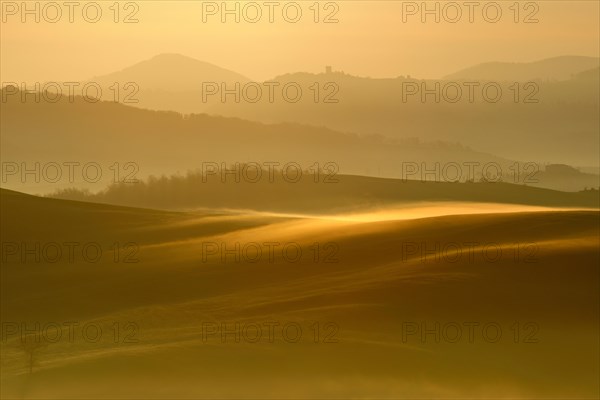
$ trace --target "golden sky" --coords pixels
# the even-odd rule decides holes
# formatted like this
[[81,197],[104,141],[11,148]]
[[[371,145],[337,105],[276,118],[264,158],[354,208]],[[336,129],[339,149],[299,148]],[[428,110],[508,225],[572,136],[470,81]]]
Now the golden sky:
[[[257,80],[265,80],[280,74],[299,71],[321,72],[327,64],[351,74],[375,77],[392,77],[409,74],[416,77],[435,78],[478,63],[490,61],[527,62],[560,55],[599,56],[599,1],[562,1],[520,2],[516,24],[514,1],[497,1],[503,14],[496,24],[485,20],[483,10],[486,6],[488,20],[493,20],[497,6],[478,1],[473,13],[473,23],[469,22],[469,9],[457,1],[463,16],[455,23],[448,22],[456,16],[456,10],[442,2],[428,1],[428,7],[440,6],[440,23],[434,21],[435,15],[429,15],[425,23],[421,22],[421,10],[410,9],[415,5],[420,7],[422,2],[382,1],[343,1],[318,3],[319,15],[315,24],[315,1],[273,2],[273,23],[269,22],[269,8],[264,1],[227,2],[232,9],[239,2],[240,22],[235,23],[231,14],[225,24],[221,22],[221,2],[185,1],[156,1],[120,2],[116,24],[114,1],[97,1],[102,13],[97,23],[87,22],[83,17],[84,1],[73,11],[73,22],[69,23],[69,9],[58,0],[62,15],[56,24],[44,20],[44,11],[48,19],[55,18],[56,10],[45,2],[28,1],[27,7],[40,9],[40,23],[35,22],[32,13],[23,24],[21,2],[1,1],[2,12],[0,69],[2,81],[82,80],[118,70],[161,53],[179,53],[228,68]],[[284,20],[283,6],[290,20],[294,19],[296,9],[303,11],[299,22],[293,23]],[[255,4],[259,6],[263,17],[256,23],[249,22],[256,14]],[[95,4],[86,7],[90,21],[95,17]],[[122,23],[131,13],[138,23]],[[328,14],[338,23],[323,23]],[[523,23],[530,14],[538,23]]]

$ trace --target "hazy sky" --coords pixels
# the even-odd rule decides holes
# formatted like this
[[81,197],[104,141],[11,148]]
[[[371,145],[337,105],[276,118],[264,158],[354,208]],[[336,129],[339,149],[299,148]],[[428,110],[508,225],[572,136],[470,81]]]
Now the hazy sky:
[[[114,71],[161,53],[179,53],[231,69],[257,80],[265,80],[283,73],[301,71],[320,72],[327,64],[351,74],[375,77],[393,77],[401,75],[436,78],[474,64],[489,61],[532,61],[559,55],[599,56],[599,1],[562,1],[520,2],[518,17],[513,1],[477,2],[472,10],[462,1],[453,3],[429,1],[427,7],[440,9],[440,23],[435,22],[435,14],[428,15],[425,23],[421,22],[420,2],[382,1],[343,1],[318,3],[319,15],[315,24],[315,1],[277,2],[270,8],[265,2],[229,1],[227,6],[233,9],[239,2],[240,22],[236,23],[230,14],[226,23],[221,23],[221,2],[183,1],[153,1],[121,2],[116,24],[114,2],[109,0],[87,5],[85,16],[91,21],[95,19],[97,3],[103,12],[97,23],[84,20],[83,2],[73,10],[73,23],[69,23],[69,7],[57,1],[62,15],[55,24],[43,19],[55,19],[57,9],[42,2],[26,2],[31,10],[38,4],[40,23],[35,22],[35,14],[23,16],[21,2],[2,1],[1,50],[1,81],[81,80]],[[259,6],[263,17],[256,23],[249,22],[257,16],[255,4]],[[303,12],[298,23],[286,22],[295,19],[297,8]],[[498,22],[493,23],[498,6],[503,13]],[[131,13],[138,23],[122,23]],[[329,14],[338,23],[322,23]],[[457,17],[458,8],[462,15],[456,24],[449,22]],[[523,23],[528,18],[536,18],[538,23]],[[269,22],[270,10],[274,20]],[[469,22],[471,10],[473,22]]]

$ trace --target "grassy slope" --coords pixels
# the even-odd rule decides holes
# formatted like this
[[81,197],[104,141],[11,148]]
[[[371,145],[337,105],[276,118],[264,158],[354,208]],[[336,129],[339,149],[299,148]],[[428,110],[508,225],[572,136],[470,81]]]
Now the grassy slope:
[[[520,213],[441,217],[416,220],[363,223],[250,216],[213,216],[153,211],[38,198],[2,191],[2,242],[79,240],[101,242],[134,241],[140,245],[137,264],[112,263],[110,256],[96,264],[21,264],[13,261],[2,264],[2,321],[76,321],[101,323],[110,338],[112,322],[136,321],[138,343],[126,344],[104,340],[96,344],[84,342],[50,344],[39,353],[39,364],[32,375],[25,374],[25,363],[14,339],[2,343],[2,396],[77,397],[171,396],[276,398],[369,396],[522,397],[597,397],[598,351],[598,213],[589,211]],[[202,240],[233,242],[294,241],[302,244],[334,242],[339,246],[336,263],[314,263],[308,258],[292,264],[279,258],[273,263],[201,263],[199,254]],[[422,343],[418,340],[401,342],[402,322],[498,322],[503,330],[503,339],[494,344],[477,339],[474,344]],[[216,339],[202,343],[202,322],[263,322],[271,320],[300,323],[305,331],[301,343],[287,343],[277,336],[274,343],[222,343]],[[496,262],[486,262],[478,251],[472,263],[463,256],[459,262],[420,260],[414,256],[401,260],[402,242],[436,244],[476,242],[500,245],[504,255]],[[311,323],[332,321],[339,326],[338,343],[312,343]],[[510,327],[515,322],[536,322],[538,343],[513,343]],[[513,244],[536,242],[535,262],[514,262]]]

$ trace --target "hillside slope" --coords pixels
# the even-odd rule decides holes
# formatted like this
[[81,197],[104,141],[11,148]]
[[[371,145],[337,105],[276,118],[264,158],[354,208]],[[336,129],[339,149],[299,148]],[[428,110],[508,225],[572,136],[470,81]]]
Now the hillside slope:
[[[292,398],[322,396],[416,398],[452,393],[455,397],[597,397],[598,352],[598,212],[538,212],[455,216],[383,222],[355,222],[305,218],[283,219],[241,215],[214,217],[159,212],[28,197],[2,191],[2,242],[41,242],[127,240],[138,244],[137,263],[116,262],[110,255],[93,264],[77,258],[76,262],[23,262],[15,254],[1,264],[2,322],[6,329],[2,344],[1,388],[3,397],[98,398],[193,396],[197,398]],[[224,243],[233,250],[236,243],[295,243],[308,253],[293,263],[278,251],[272,260],[212,256],[203,260],[203,243]],[[33,372],[28,374],[28,359],[19,344],[19,334],[9,330],[25,322],[30,329],[37,323],[55,333],[54,323],[63,327],[63,337],[36,351]],[[85,326],[99,327],[104,333],[97,341],[81,335]],[[315,244],[335,244],[317,259],[311,251]],[[77,323],[71,342],[64,323]],[[25,234],[43,228],[34,239]],[[301,375],[303,385],[289,385]],[[255,226],[239,224],[250,219]],[[238,385],[226,384],[234,378]]]

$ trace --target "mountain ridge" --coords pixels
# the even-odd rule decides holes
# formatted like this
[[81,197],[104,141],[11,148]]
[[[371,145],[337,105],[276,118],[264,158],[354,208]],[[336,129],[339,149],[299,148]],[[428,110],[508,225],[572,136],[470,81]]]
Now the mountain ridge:
[[444,76],[443,79],[480,79],[513,80],[517,81],[522,80],[567,80],[582,72],[595,68],[600,64],[600,58],[596,57],[578,56],[557,56],[530,62],[500,62],[496,61],[477,64]]
[[203,82],[209,81],[224,82],[244,82],[251,81],[248,77],[226,68],[190,57],[175,53],[162,53],[150,58],[139,62],[114,72],[92,77],[89,81],[98,83],[103,86],[109,86],[116,82],[123,84],[127,82],[136,82],[141,90],[180,91],[200,90]]

